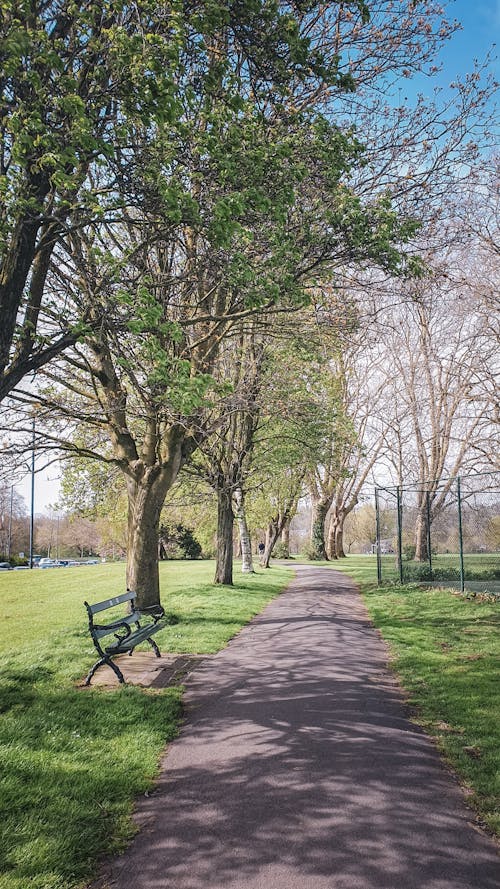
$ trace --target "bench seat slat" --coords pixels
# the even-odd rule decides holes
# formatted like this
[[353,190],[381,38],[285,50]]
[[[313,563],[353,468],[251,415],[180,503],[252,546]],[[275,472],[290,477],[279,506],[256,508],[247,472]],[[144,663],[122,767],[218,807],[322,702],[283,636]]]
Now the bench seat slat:
[[156,624],[151,624],[141,627],[141,629],[134,632],[129,636],[122,640],[118,640],[105,648],[106,653],[110,654],[123,652],[135,647],[142,642],[164,627],[165,623],[159,622]]
[[116,620],[108,624],[94,625],[92,631],[98,639],[115,632],[119,629],[120,625],[127,624],[130,626],[144,617],[139,612],[135,611],[133,613],[116,618]]

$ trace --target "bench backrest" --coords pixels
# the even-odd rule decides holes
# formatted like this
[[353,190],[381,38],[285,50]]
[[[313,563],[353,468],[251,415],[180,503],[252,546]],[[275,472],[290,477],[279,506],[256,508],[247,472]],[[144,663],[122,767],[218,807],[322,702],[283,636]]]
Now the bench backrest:
[[[134,606],[136,595],[134,591],[129,591],[120,595],[94,604],[84,603],[88,613],[89,619],[89,627],[92,633],[97,639],[115,632],[117,623],[130,625],[140,620],[141,616]],[[131,612],[118,616],[108,624],[94,624],[94,615],[130,601]]]

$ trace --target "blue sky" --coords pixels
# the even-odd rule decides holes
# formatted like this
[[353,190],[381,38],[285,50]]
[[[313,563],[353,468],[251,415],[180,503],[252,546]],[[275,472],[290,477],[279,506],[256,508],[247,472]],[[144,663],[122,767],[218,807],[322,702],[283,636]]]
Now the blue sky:
[[[444,103],[454,92],[448,88],[456,79],[463,81],[466,75],[474,71],[476,61],[480,68],[487,63],[487,71],[493,75],[496,81],[500,80],[499,50],[500,46],[500,0],[442,0],[446,18],[451,22],[457,20],[461,26],[443,45],[439,55],[434,61],[441,69],[433,75],[416,75],[409,79],[395,77],[388,85],[386,95],[389,101],[395,102],[399,105],[403,102],[415,103],[418,93],[428,98],[434,98],[435,90],[438,90],[437,105]],[[498,99],[493,95],[488,102],[493,114],[498,105]]]
[[[472,70],[474,57],[482,61],[494,44],[499,42],[500,32],[500,0],[456,0],[447,7],[450,18],[454,17],[462,23],[462,29],[444,47],[441,58],[444,68],[445,81],[441,80],[443,84],[454,79],[457,75],[466,73]],[[497,76],[499,72],[498,45],[493,50],[497,62],[493,67]]]

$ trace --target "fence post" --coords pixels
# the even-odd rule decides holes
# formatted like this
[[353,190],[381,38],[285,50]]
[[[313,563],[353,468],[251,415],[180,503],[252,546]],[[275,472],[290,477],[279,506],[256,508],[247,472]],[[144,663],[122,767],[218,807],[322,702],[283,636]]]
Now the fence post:
[[426,491],[426,507],[427,539],[428,557],[430,576],[430,580],[433,580],[432,558],[431,547],[431,519],[430,504],[429,493],[430,492]]
[[461,482],[460,477],[457,477],[457,493],[458,515],[459,546],[460,566],[460,586],[461,592],[464,592],[464,564],[463,541],[462,511],[461,492]]
[[381,553],[380,530],[379,496],[377,487],[375,490],[375,498],[376,520],[376,545],[377,567],[377,582],[379,586],[382,584],[382,574]]
[[396,489],[397,507],[397,549],[398,557],[399,579],[401,584],[403,584],[402,546],[402,513],[401,494],[401,490],[398,485]]

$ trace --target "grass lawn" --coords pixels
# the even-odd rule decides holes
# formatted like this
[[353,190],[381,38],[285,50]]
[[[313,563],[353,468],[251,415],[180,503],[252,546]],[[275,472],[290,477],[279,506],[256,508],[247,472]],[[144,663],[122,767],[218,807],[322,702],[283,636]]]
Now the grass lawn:
[[500,604],[469,600],[446,589],[422,589],[412,585],[376,588],[376,557],[352,556],[329,565],[333,568],[343,570],[360,583],[364,598],[374,623],[390,646],[394,666],[408,695],[416,719],[436,741],[442,753],[458,774],[479,817],[490,830],[500,836]]
[[[124,564],[107,564],[88,567],[1,573],[0,597],[3,625],[0,644],[0,889],[75,889],[91,878],[99,856],[121,850],[133,831],[130,815],[134,797],[151,787],[165,742],[175,737],[181,714],[181,692],[179,688],[151,691],[127,686],[111,691],[97,688],[84,690],[74,687],[97,657],[88,632],[84,600],[95,602],[125,591]],[[163,605],[180,617],[180,623],[155,635],[162,652],[208,653],[217,651],[254,615],[287,584],[291,573],[282,567],[244,577],[235,570],[235,587],[213,587],[213,562],[167,562],[160,566]]]

